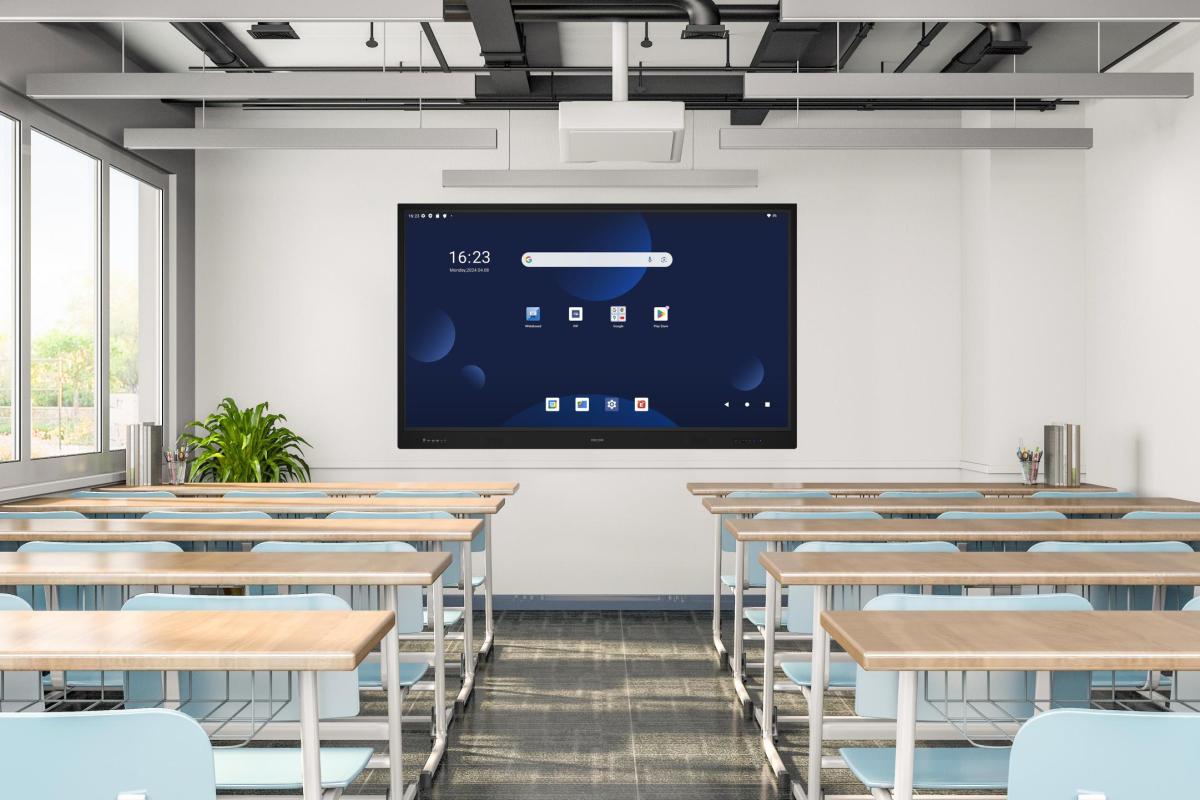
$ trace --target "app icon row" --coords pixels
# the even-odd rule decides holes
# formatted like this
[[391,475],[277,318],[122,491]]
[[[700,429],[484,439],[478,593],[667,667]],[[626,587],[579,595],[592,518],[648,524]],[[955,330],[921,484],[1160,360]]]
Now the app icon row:
[[[602,410],[609,413],[619,412],[621,405],[621,399],[614,397],[605,397]],[[574,397],[574,411],[581,413],[590,412],[590,397]],[[545,397],[545,412],[559,412],[562,407],[561,399],[557,397]],[[649,412],[649,398],[636,396],[633,400],[633,411],[638,412]]]
[[[610,323],[623,323],[627,321],[627,307],[614,305],[610,307]],[[542,306],[526,306],[525,311],[525,322],[538,323],[542,322]],[[652,321],[657,322],[669,322],[669,306],[653,306]],[[583,322],[584,308],[577,306],[568,307],[568,322]]]

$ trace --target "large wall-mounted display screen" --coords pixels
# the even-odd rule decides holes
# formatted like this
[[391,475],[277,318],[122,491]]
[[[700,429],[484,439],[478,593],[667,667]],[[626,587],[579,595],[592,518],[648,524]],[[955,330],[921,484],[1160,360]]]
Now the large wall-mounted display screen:
[[426,204],[399,206],[399,443],[400,447],[758,448],[795,446],[795,205],[448,205]]

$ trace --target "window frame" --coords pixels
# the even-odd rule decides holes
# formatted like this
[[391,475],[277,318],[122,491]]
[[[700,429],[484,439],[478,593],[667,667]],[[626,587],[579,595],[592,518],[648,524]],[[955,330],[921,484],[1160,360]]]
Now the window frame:
[[[168,347],[172,310],[169,305],[172,267],[170,244],[175,241],[172,175],[142,158],[15,91],[0,85],[0,113],[18,122],[19,143],[18,173],[19,187],[17,236],[18,240],[16,361],[14,368],[16,419],[16,460],[0,463],[0,500],[118,480],[125,474],[125,451],[109,449],[109,265],[110,257],[109,178],[111,167],[160,190],[159,283],[156,295],[159,304],[158,359],[160,364],[157,417],[166,427],[173,389],[168,376],[172,373]],[[31,139],[34,130],[99,161],[97,234],[99,238],[99,268],[96,282],[97,302],[96,348],[97,452],[31,458],[32,429],[31,362]]]

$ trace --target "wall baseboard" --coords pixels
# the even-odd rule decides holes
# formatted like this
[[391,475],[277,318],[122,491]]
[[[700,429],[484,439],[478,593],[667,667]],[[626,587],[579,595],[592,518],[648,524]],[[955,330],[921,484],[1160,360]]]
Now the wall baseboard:
[[[494,599],[495,610],[512,611],[678,611],[683,612],[712,611],[712,596],[708,594],[686,595],[497,595]],[[724,596],[722,605],[724,609],[731,610],[733,606],[733,597]],[[748,600],[755,595],[746,595]]]

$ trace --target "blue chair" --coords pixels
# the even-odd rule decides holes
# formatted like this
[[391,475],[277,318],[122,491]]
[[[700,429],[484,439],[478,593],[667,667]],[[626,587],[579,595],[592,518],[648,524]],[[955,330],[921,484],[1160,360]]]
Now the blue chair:
[[1140,510],[1126,513],[1123,518],[1128,519],[1155,520],[1175,520],[1200,519],[1200,512],[1170,512],[1158,511]]
[[925,491],[892,490],[881,492],[878,496],[882,499],[902,499],[906,498],[923,499],[981,499],[985,496],[980,492],[972,490],[941,490]]
[[1118,800],[1147,798],[1178,798],[1194,796],[1200,783],[1200,759],[1196,759],[1196,743],[1200,738],[1200,716],[1183,714],[1060,709],[1048,711],[1026,722],[1017,733],[1010,756],[1007,800],[1073,800],[1086,796]]
[[[949,542],[913,542],[885,543],[863,542],[806,542],[796,547],[794,552],[922,552],[927,553],[958,552],[957,546]],[[788,612],[785,625],[790,632],[811,636],[814,598],[814,586],[790,586],[788,590]],[[922,587],[876,586],[842,586],[842,591],[833,593],[832,605],[835,610],[859,610],[869,600],[878,595],[903,592],[920,593]],[[855,664],[850,661],[827,661],[829,684],[833,688],[852,688],[855,684]],[[792,682],[802,687],[811,687],[811,661],[782,662],[779,667]],[[937,587],[945,591],[954,587]]]
[[[757,555],[770,549],[769,542],[746,543],[746,571],[743,582],[743,588],[760,588],[765,586],[765,572],[758,563]],[[828,491],[818,490],[801,490],[783,491],[757,490],[755,491],[736,491],[728,493],[727,497],[731,499],[746,498],[813,499],[829,499],[833,496]],[[721,548],[723,553],[735,553],[735,541],[724,527],[724,522],[732,515],[721,515],[722,544]],[[723,585],[732,590],[734,583],[734,575],[722,575],[721,580]],[[772,518],[757,514],[755,518]]]
[[1031,498],[1064,499],[1122,499],[1137,498],[1136,493],[1128,491],[1069,491],[1041,490],[1032,494]]
[[[452,519],[455,515],[444,511],[420,512],[381,512],[359,511],[336,511],[328,514],[328,519]],[[459,554],[451,550],[452,563],[443,574],[443,585],[458,587],[461,583],[461,571],[458,566]],[[461,621],[464,611],[460,608],[443,608],[444,626],[450,627]],[[472,575],[472,585],[475,589],[482,584],[485,577]],[[474,552],[476,540],[483,542],[479,536],[475,536],[471,545]]]
[[[328,552],[416,552],[414,546],[400,542],[340,542],[330,543],[308,542],[258,542],[251,552],[266,553],[294,552],[299,553]],[[423,607],[422,588],[418,586],[398,586],[397,591],[396,627],[399,634],[421,633],[426,623]],[[317,593],[337,595],[355,610],[376,610],[383,607],[383,603],[368,590],[372,587],[305,586],[297,585],[288,588],[295,593]],[[421,679],[431,666],[433,662],[403,662],[400,668],[400,685],[406,690]],[[360,686],[375,688],[382,687],[381,663],[371,660],[362,662],[358,671]],[[279,587],[264,587],[248,587],[251,595],[276,595]]]
[[93,490],[80,490],[73,492],[70,496],[77,499],[175,499],[176,495],[166,490],[146,490],[142,491],[134,490],[97,491]]
[[[44,705],[41,701],[43,684],[40,671],[31,672],[7,672],[3,674],[4,701],[0,703],[0,712],[19,711],[44,711]],[[9,594],[0,594],[0,611],[32,611],[31,606],[24,600],[17,596]],[[0,788],[4,785],[4,775],[0,773]],[[0,797],[7,796],[0,792]]]
[[0,798],[72,798],[76,800],[114,800],[119,797],[182,800],[216,800],[213,749],[201,725],[181,713],[162,709],[37,714],[0,713],[0,746],[5,766],[0,772]]
[[[918,675],[917,721],[980,720],[979,706],[994,705],[1000,713],[1021,719],[1032,717],[1036,680],[1035,672],[934,672]],[[917,747],[915,761],[914,788],[929,791],[1003,790],[1008,782],[1009,748],[988,747]],[[1069,594],[994,596],[944,596],[895,594],[878,596],[865,604],[864,610],[919,611],[926,610],[959,611],[1083,611],[1092,608],[1084,598]],[[855,711],[859,716],[895,720],[898,697],[898,678],[895,672],[856,670]],[[849,770],[874,793],[894,788],[895,749],[890,747],[843,748],[840,753]],[[1091,698],[1087,673],[1061,672],[1051,674],[1051,702],[1053,706],[1087,708]]]
[[[961,511],[948,511],[942,513],[936,518],[950,520],[982,520],[986,519],[1001,520],[1055,520],[1066,519],[1065,514],[1054,510],[1043,510],[1039,511],[993,512]],[[966,550],[970,552],[1013,551],[1027,551],[1029,547],[1029,542],[966,542]]]
[[[1188,706],[1178,710],[1191,711],[1198,705],[1194,702],[1200,695],[1200,673],[1194,672],[1180,672],[1174,673],[1171,679],[1171,686],[1173,698],[1187,702]],[[1182,612],[1200,612],[1200,596],[1187,602],[1183,607]],[[1194,716],[1200,719],[1200,714]]]
[[[847,520],[881,520],[882,516],[872,511],[804,512],[771,511],[757,513],[754,519]],[[743,588],[761,588],[765,586],[766,578],[765,568],[758,562],[758,554],[770,550],[770,542],[752,542],[745,545],[746,559],[746,570]],[[760,627],[765,625],[765,608],[745,608],[744,613],[745,618],[754,625]],[[791,615],[789,608],[783,608],[780,614],[780,624],[786,624]],[[734,575],[722,576],[722,582],[732,590]],[[733,541],[726,532],[724,535]]]
[[[299,686],[294,673],[195,671],[178,673],[180,712],[206,721],[299,720]],[[253,747],[215,748],[214,755],[216,789],[235,791],[282,791],[300,789],[303,783],[299,748]],[[192,596],[145,594],[130,599],[124,606],[129,613],[152,610],[309,610],[313,611],[350,610],[342,599],[324,594],[257,596]],[[358,675],[354,671],[318,673],[319,718],[323,719],[351,718],[357,716],[360,708]],[[370,747],[321,747],[322,785],[327,789],[344,789],[362,773],[374,751]],[[160,672],[132,671],[126,673],[125,702],[127,708],[155,707],[167,700],[166,675]]]
[[[86,519],[85,515],[75,511],[0,511],[0,519],[54,520],[63,520]],[[18,543],[11,541],[0,542],[0,552],[12,552],[17,549]]]
[[[213,512],[209,511],[185,511],[157,510],[143,514],[143,519],[190,520],[234,520],[271,519],[270,515],[263,511],[255,510]],[[181,545],[185,551],[193,551],[211,549],[218,552],[239,551],[242,543],[225,541],[208,543],[189,541]]]

